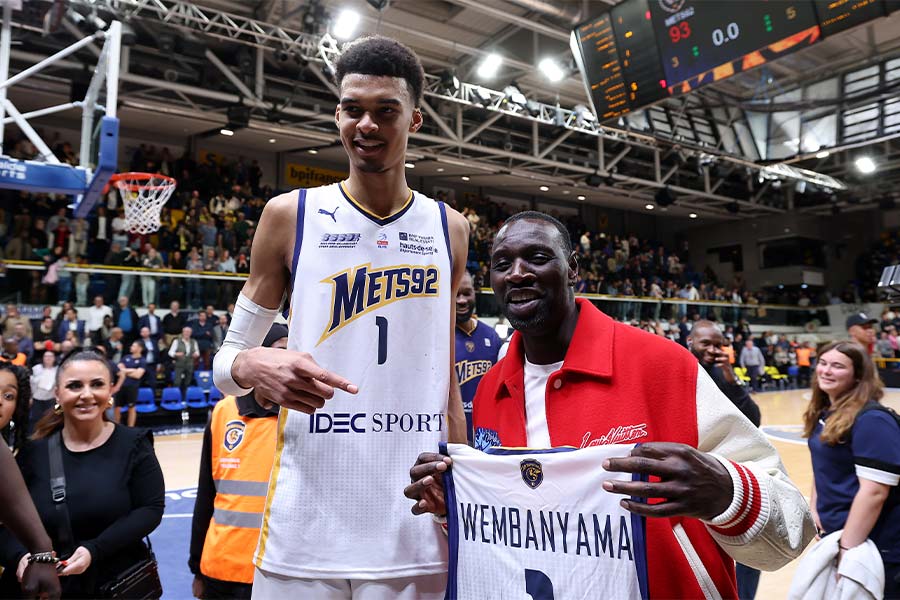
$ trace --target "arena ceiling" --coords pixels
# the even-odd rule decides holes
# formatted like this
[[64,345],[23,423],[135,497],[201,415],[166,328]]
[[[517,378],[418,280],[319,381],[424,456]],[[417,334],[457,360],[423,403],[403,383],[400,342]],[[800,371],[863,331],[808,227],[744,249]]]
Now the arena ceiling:
[[[679,217],[694,212],[709,218],[742,218],[794,211],[826,213],[886,206],[900,177],[900,147],[894,133],[881,134],[887,111],[878,112],[878,132],[845,144],[838,138],[828,157],[806,150],[773,115],[829,110],[839,115],[872,102],[890,103],[897,95],[889,86],[856,98],[842,93],[824,99],[803,91],[818,82],[871,65],[883,65],[900,55],[900,12],[846,32],[753,71],[665,102],[624,121],[586,129],[571,120],[540,120],[498,104],[480,106],[440,91],[437,78],[452,70],[460,80],[499,91],[514,83],[529,99],[568,110],[588,100],[568,48],[569,31],[576,24],[617,1],[546,2],[541,0],[421,0],[367,1],[207,0],[191,3],[174,0],[69,0],[70,9],[109,20],[114,15],[132,25],[136,40],[128,47],[121,89],[123,126],[180,136],[214,132],[228,121],[227,110],[239,102],[252,107],[251,122],[232,138],[242,149],[280,152],[308,148],[318,149],[317,160],[344,161],[332,122],[334,94],[317,42],[341,9],[354,8],[362,17],[360,31],[381,33],[400,39],[418,52],[435,86],[426,98],[427,125],[409,144],[415,175],[437,183],[459,183],[460,176],[489,193],[567,200],[583,195],[588,203],[643,211],[665,187],[676,201],[668,213]],[[88,31],[70,12],[51,36],[41,34],[41,24],[22,14],[12,68],[49,54]],[[786,163],[836,177],[848,185],[848,191],[834,194],[759,170],[765,165]],[[67,70],[46,73],[44,84],[16,102],[37,102],[40,95],[68,95],[68,81],[79,67],[72,59]],[[557,59],[570,74],[559,84],[550,84],[537,70],[536,63],[547,56]],[[506,57],[496,78],[482,82],[475,71],[479,62],[493,51]],[[880,166],[875,178],[858,176],[852,164],[863,148]],[[757,144],[729,142],[722,129],[754,131]],[[255,28],[289,33],[283,40],[253,34]],[[697,124],[709,123],[712,142],[702,141]]]

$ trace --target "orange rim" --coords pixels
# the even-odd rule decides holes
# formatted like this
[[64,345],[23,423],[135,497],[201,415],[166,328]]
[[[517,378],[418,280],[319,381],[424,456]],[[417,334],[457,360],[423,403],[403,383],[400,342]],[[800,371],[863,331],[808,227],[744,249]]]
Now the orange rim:
[[[174,178],[161,174],[157,174],[141,172],[128,172],[115,174],[110,177],[110,182],[114,184],[120,189],[124,188],[128,191],[135,192],[142,190],[164,190],[175,186],[177,182]],[[154,179],[161,180],[161,183],[154,185],[143,183]]]

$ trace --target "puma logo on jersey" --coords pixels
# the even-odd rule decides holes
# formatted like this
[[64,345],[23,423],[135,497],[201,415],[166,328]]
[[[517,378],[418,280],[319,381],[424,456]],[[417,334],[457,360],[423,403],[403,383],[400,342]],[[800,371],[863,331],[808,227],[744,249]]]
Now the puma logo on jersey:
[[335,223],[336,223],[336,219],[335,214],[336,212],[339,208],[339,206],[336,206],[333,211],[329,212],[322,208],[318,209],[318,214],[323,214],[328,216],[332,218]]
[[320,281],[332,285],[332,304],[331,317],[317,344],[321,343],[345,325],[378,308],[399,300],[416,297],[439,296],[440,272],[436,265],[399,265],[380,268],[375,270],[371,269],[371,262],[341,271]]

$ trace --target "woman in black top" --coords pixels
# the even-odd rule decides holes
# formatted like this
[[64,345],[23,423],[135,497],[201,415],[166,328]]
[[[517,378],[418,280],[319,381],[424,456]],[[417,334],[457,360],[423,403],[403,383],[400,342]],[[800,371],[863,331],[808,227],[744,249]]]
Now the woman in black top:
[[29,406],[31,402],[30,371],[25,367],[15,365],[7,361],[0,361],[0,434],[6,443],[14,452],[18,452],[25,441],[28,425]]
[[[164,484],[162,472],[153,450],[151,434],[147,430],[126,428],[107,421],[103,413],[111,404],[111,375],[108,363],[97,352],[77,352],[65,360],[57,372],[56,407],[37,423],[33,440],[23,448],[17,459],[32,498],[58,555],[68,560],[60,574],[64,598],[97,598],[99,588],[148,555],[142,539],[159,525],[164,511]],[[48,438],[61,431],[62,460],[66,481],[66,502],[74,541],[71,548],[61,548],[61,518],[51,497]],[[27,563],[27,550],[9,535],[0,544],[6,569],[3,575],[4,584],[0,592],[3,598],[18,589],[13,577],[22,573]]]

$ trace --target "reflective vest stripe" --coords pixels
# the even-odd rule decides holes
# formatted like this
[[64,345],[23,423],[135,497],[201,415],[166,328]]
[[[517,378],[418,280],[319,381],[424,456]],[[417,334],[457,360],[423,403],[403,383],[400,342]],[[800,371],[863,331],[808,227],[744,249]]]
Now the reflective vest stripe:
[[262,523],[262,512],[254,513],[241,512],[215,508],[213,517],[218,525],[230,526],[234,527],[259,529]]
[[268,482],[248,481],[222,479],[214,481],[217,493],[220,494],[232,494],[244,496],[265,497],[267,493]]
[[231,582],[252,583],[254,570],[252,561],[262,523],[269,477],[274,459],[277,421],[275,417],[252,418],[240,416],[235,398],[228,396],[214,407],[210,425],[212,478],[215,485],[214,513],[208,528],[200,564],[200,571],[208,577]]

